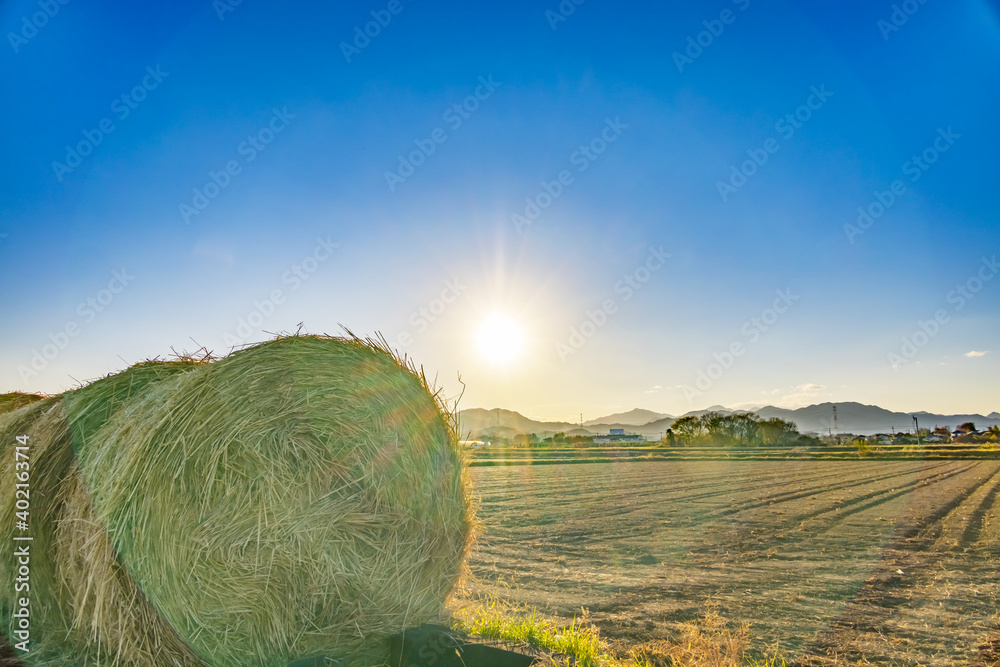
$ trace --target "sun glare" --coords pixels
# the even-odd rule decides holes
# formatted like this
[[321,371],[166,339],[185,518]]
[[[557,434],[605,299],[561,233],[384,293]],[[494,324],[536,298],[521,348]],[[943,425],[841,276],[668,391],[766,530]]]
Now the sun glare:
[[524,334],[520,325],[509,317],[498,314],[494,314],[481,323],[477,332],[476,341],[479,352],[483,359],[496,366],[508,365],[516,361],[521,355],[524,345]]

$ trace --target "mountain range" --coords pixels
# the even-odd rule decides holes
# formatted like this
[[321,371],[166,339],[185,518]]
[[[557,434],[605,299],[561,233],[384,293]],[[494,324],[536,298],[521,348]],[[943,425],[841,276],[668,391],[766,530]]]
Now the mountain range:
[[[913,416],[917,417],[920,427],[948,426],[952,429],[965,422],[973,422],[979,430],[995,425],[1000,426],[1000,413],[995,411],[986,416],[978,414],[960,414],[946,415],[923,412],[906,413],[890,411],[880,407],[853,402],[831,403],[827,402],[795,409],[766,406],[751,411],[766,419],[778,417],[795,423],[802,433],[828,434],[832,432],[862,434],[912,430],[914,426]],[[730,413],[739,411],[716,405],[703,410],[691,411],[677,417],[639,408],[579,423],[535,421],[517,412],[498,408],[491,409],[473,408],[460,411],[458,417],[461,437],[512,436],[525,432],[547,437],[558,432],[583,435],[607,434],[610,429],[624,429],[629,433],[638,433],[652,439],[660,439],[676,419],[685,416],[699,416],[712,411]],[[833,407],[836,407],[836,422],[834,418]]]
[[658,420],[665,418],[672,418],[671,414],[659,413],[648,410],[636,408],[627,412],[621,413],[617,413],[596,419],[584,422],[584,426],[592,426],[610,423],[625,424],[639,426]]

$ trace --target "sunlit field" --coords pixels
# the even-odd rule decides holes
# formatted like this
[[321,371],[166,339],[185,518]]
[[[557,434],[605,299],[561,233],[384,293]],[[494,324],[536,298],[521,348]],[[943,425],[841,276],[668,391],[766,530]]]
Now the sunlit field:
[[1000,557],[995,548],[1000,532],[1000,461],[817,462],[691,461],[494,467],[475,468],[472,472],[482,526],[471,560],[470,598],[486,593],[529,607],[560,623],[585,615],[605,639],[623,649],[657,639],[676,638],[681,623],[698,620],[709,608],[730,619],[749,622],[754,645],[761,649],[778,643],[787,657],[805,663],[830,658],[885,664],[966,665],[997,635],[997,596],[1000,591]]
[[1000,122],[1000,0],[509,0],[487,4],[454,0],[90,2],[7,0],[0,4],[0,326],[0,667],[529,667],[1000,667]]

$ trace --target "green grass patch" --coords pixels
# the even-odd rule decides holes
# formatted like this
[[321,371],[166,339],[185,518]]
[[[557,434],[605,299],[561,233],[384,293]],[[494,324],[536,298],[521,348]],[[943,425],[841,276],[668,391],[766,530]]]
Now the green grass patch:
[[[598,630],[574,619],[569,625],[558,625],[549,620],[538,617],[535,611],[517,610],[493,597],[486,597],[472,612],[457,618],[454,624],[454,628],[471,635],[514,643],[520,643],[566,656],[578,667],[594,667],[620,664],[608,653],[606,644],[599,638]],[[560,664],[557,660],[553,659],[553,664]]]
[[549,664],[557,666],[598,667],[787,667],[778,645],[763,651],[750,650],[751,639],[749,622],[735,625],[720,616],[710,605],[704,616],[695,622],[678,624],[676,636],[671,640],[654,640],[635,645],[622,653],[622,649],[614,650],[600,637],[599,629],[589,624],[586,619],[574,619],[568,624],[559,624],[538,615],[536,610],[517,606],[488,594],[473,608],[467,608],[455,614],[453,628],[472,636],[515,644],[527,645],[549,653]]

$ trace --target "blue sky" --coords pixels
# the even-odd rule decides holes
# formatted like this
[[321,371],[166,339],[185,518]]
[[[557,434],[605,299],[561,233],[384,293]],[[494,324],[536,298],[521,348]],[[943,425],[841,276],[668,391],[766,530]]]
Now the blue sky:
[[[218,353],[281,330],[380,332],[455,395],[467,384],[461,407],[507,407],[537,418],[585,419],[636,406],[677,414],[714,404],[795,406],[827,400],[872,402],[894,410],[999,411],[1000,330],[999,225],[1000,8],[984,0],[898,4],[871,2],[601,2],[513,2],[487,7],[405,0],[357,3],[185,2],[156,6],[44,1],[0,4],[2,103],[0,107],[0,390],[59,391],[145,358],[204,346]],[[524,342],[505,357],[483,350],[484,322],[511,329],[490,346]],[[879,215],[858,227],[859,206]]]

